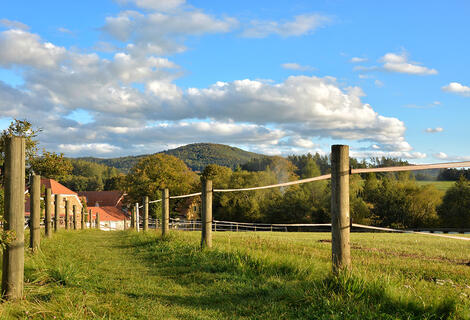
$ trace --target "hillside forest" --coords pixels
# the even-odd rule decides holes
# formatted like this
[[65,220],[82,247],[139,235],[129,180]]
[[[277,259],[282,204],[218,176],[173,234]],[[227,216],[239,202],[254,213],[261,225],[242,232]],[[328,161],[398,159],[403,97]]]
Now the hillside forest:
[[[287,157],[258,155],[247,160],[226,152],[225,166],[220,164],[220,150],[226,147],[236,151],[240,149],[220,145],[202,144],[203,148],[196,149],[194,144],[187,149],[182,146],[176,154],[187,158],[193,152],[190,158],[205,162],[212,160],[219,163],[208,164],[197,173],[191,169],[185,161],[167,152],[144,156],[132,157],[135,164],[127,170],[122,170],[99,163],[83,159],[69,159],[60,154],[44,150],[39,156],[37,133],[27,121],[16,121],[2,133],[1,144],[9,134],[24,135],[27,139],[27,161],[29,170],[46,177],[55,179],[74,191],[119,190],[126,192],[126,202],[129,206],[147,196],[151,199],[160,199],[162,188],[169,188],[172,196],[201,191],[201,179],[212,179],[214,188],[239,188],[268,185],[312,177],[331,172],[329,156],[317,154],[293,155]],[[470,174],[468,169],[450,169],[428,173],[438,179],[455,180],[454,184],[445,192],[439,190],[432,184],[419,184],[417,180],[429,178],[422,172],[410,172],[350,175],[350,206],[352,221],[356,223],[398,228],[433,227],[470,227],[470,184],[467,180]],[[245,222],[286,223],[321,223],[330,221],[330,189],[329,180],[325,180],[287,187],[236,193],[214,193],[213,212],[214,219]],[[368,161],[351,158],[350,163],[352,168],[378,167],[408,165],[407,161],[390,158],[375,158]],[[184,201],[171,201],[171,211],[174,216]],[[151,215],[156,216],[160,211],[158,204],[150,207]]]

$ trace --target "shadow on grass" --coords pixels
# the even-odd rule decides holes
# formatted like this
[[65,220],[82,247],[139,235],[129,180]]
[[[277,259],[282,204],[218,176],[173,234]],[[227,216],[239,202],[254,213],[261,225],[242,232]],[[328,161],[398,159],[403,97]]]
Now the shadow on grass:
[[147,265],[149,272],[161,274],[178,285],[192,290],[193,294],[184,296],[180,295],[131,292],[125,294],[132,298],[147,298],[202,310],[211,310],[226,318],[246,317],[260,319],[275,319],[279,318],[294,319],[388,319],[392,318],[421,319],[446,319],[455,313],[455,301],[447,300],[435,306],[424,306],[418,301],[412,301],[390,296],[383,285],[376,283],[367,283],[361,279],[350,275],[344,275],[337,277],[330,276],[316,279],[311,275],[300,272],[295,266],[288,263],[270,263],[240,252],[224,252],[216,250],[201,250],[174,237],[163,239],[153,236],[128,233],[121,237],[122,241],[120,245],[133,251],[135,257]]

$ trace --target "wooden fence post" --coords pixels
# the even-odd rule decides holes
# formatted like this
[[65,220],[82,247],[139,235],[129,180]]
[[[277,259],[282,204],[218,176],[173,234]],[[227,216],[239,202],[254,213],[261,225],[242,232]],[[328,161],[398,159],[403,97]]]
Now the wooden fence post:
[[331,156],[331,208],[332,230],[332,269],[334,274],[338,274],[341,270],[350,269],[351,264],[350,253],[350,219],[349,196],[349,176],[350,172],[349,163],[349,146],[345,145],[333,145]]
[[69,228],[69,212],[70,208],[69,201],[66,197],[65,202],[65,229],[68,230]]
[[6,139],[4,167],[5,171],[4,179],[4,217],[5,219],[4,230],[12,233],[14,237],[11,242],[6,245],[3,251],[2,296],[4,299],[11,300],[21,299],[23,295],[24,271],[24,211],[25,207],[24,203],[25,179],[25,138],[13,136]]
[[143,200],[143,212],[144,210],[143,217],[143,230],[146,231],[148,230],[149,211],[149,200],[148,196],[145,196]]
[[203,188],[202,191],[202,215],[201,219],[202,227],[201,247],[204,248],[206,247],[211,249],[212,245],[212,180],[204,180],[202,183]]
[[40,220],[41,210],[40,205],[41,181],[41,177],[38,175],[33,175],[30,187],[30,219],[29,223],[30,229],[30,248],[35,252],[39,249],[40,245]]
[[165,188],[162,192],[162,236],[166,236],[168,234],[169,230],[169,189]]
[[125,218],[123,221],[123,230],[126,230],[127,229],[126,220]]
[[76,230],[77,230],[77,210],[76,205],[73,205],[73,229]]
[[136,231],[139,232],[140,230],[140,220],[139,205],[137,202],[135,205],[136,221]]
[[96,227],[99,231],[100,229],[100,216],[98,211],[96,214]]
[[93,228],[92,227],[92,211],[90,208],[89,210],[88,220],[89,224],[89,229]]
[[84,206],[82,206],[81,211],[81,230],[84,230],[85,228],[85,213]]
[[49,238],[49,236],[50,238],[52,233],[51,230],[51,219],[53,207],[52,204],[52,193],[50,188],[46,188],[45,199],[45,236]]
[[62,200],[60,195],[56,193],[55,197],[55,201],[54,224],[54,232],[56,232],[59,230],[60,224],[60,208]]

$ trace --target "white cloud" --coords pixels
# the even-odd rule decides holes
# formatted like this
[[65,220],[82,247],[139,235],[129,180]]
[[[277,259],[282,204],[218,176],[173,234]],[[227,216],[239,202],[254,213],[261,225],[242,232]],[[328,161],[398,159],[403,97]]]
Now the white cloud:
[[463,85],[457,82],[452,82],[447,85],[442,87],[442,90],[448,92],[459,94],[465,96],[470,96],[470,87],[468,86]]
[[[227,143],[275,149],[280,148],[281,153],[309,151],[316,146],[312,140],[323,137],[345,140],[353,140],[378,146],[383,153],[396,152],[411,156],[416,155],[404,137],[406,128],[403,122],[395,118],[381,116],[369,105],[360,101],[364,94],[359,87],[343,88],[331,77],[292,76],[281,82],[245,79],[228,82],[218,82],[206,88],[192,88],[184,90],[173,83],[180,73],[180,68],[170,60],[153,56],[137,56],[130,52],[117,52],[110,58],[104,59],[95,54],[81,54],[58,47],[41,40],[37,35],[23,31],[1,32],[2,48],[28,46],[36,55],[24,52],[15,56],[6,50],[0,51],[0,64],[7,67],[28,66],[22,73],[24,84],[21,88],[13,88],[0,81],[0,117],[26,117],[45,130],[40,141],[49,149],[77,155],[91,154],[99,152],[108,156],[159,151],[168,143],[177,145],[198,141]],[[78,110],[86,113],[93,122],[85,123],[66,118]],[[60,137],[61,145],[57,146],[57,137]]]
[[385,71],[403,73],[418,75],[434,75],[438,73],[437,70],[428,68],[421,65],[415,62],[409,61],[406,53],[397,54],[395,53],[386,53],[380,60],[383,64],[383,68]]
[[73,32],[72,31],[68,29],[63,27],[59,27],[57,30],[62,33],[69,34],[73,34]]
[[7,19],[0,19],[0,25],[2,25],[5,27],[13,29],[17,29],[26,31],[29,30],[29,26],[28,26],[25,24],[18,21],[11,20]]
[[429,128],[425,129],[425,132],[428,133],[434,133],[443,132],[443,128],[439,127],[435,127],[437,128]]
[[48,42],[42,42],[39,36],[20,29],[10,29],[0,33],[0,66],[6,67],[10,67],[14,65],[23,66],[30,66],[38,68],[49,67],[55,67],[58,63],[63,58],[66,51],[64,47],[58,47]]
[[443,152],[441,152],[433,154],[433,157],[440,160],[453,161],[470,161],[470,156],[450,156],[447,154]]
[[184,51],[185,47],[181,44],[185,36],[197,36],[205,34],[218,33],[225,33],[230,31],[237,27],[238,23],[236,19],[229,17],[218,19],[199,10],[194,9],[189,11],[178,10],[170,14],[161,12],[157,12],[143,13],[136,11],[129,10],[120,12],[117,16],[107,17],[104,25],[101,30],[113,38],[123,42],[130,42],[128,49],[144,54],[164,54]]
[[178,8],[185,4],[187,2],[184,0],[117,0],[118,3],[123,4],[132,3],[138,7],[141,8],[146,9],[150,9],[158,11],[170,11],[174,9]]
[[312,33],[319,28],[325,25],[331,21],[330,17],[318,14],[304,14],[293,17],[295,18],[291,21],[280,22],[274,21],[266,21],[252,20],[249,27],[248,27],[242,32],[242,36],[250,38],[264,38],[271,35],[277,35],[282,37],[299,36]]
[[377,79],[374,81],[375,86],[380,88],[384,86],[384,83],[381,81]]
[[357,63],[364,62],[368,60],[367,58],[355,57],[354,57],[350,59],[350,62],[353,63]]
[[88,154],[94,154],[92,153],[101,154],[106,154],[116,152],[121,148],[105,143],[91,143],[89,144],[59,144],[59,150],[65,153],[69,154],[73,154],[82,153],[84,150]]
[[367,151],[359,151],[351,150],[350,155],[352,157],[354,157],[364,159],[368,159],[377,157],[381,158],[382,157],[390,157],[404,159],[423,159],[427,157],[428,156],[424,153],[418,152],[411,152],[389,151],[373,151],[375,150]]
[[307,71],[315,70],[315,68],[307,65],[301,65],[297,63],[285,63],[281,65],[282,67],[282,68],[290,70]]

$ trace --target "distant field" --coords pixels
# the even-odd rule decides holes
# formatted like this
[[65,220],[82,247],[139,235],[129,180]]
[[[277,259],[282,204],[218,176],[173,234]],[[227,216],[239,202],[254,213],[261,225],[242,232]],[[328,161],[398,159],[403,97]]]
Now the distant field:
[[455,181],[418,181],[416,182],[420,185],[426,185],[431,184],[435,185],[437,189],[445,192],[448,189],[453,185],[455,184]]
[[172,232],[165,241],[153,230],[145,234],[131,231],[117,232],[86,230],[80,231],[59,232],[51,239],[42,241],[42,251],[34,256],[27,252],[25,274],[25,301],[0,303],[0,319],[339,319],[470,319],[470,242],[466,241],[440,238],[426,235],[352,233],[351,240],[353,270],[351,274],[336,278],[331,276],[331,235],[327,233],[248,233],[214,232],[214,249],[203,251],[199,250],[200,232]]

